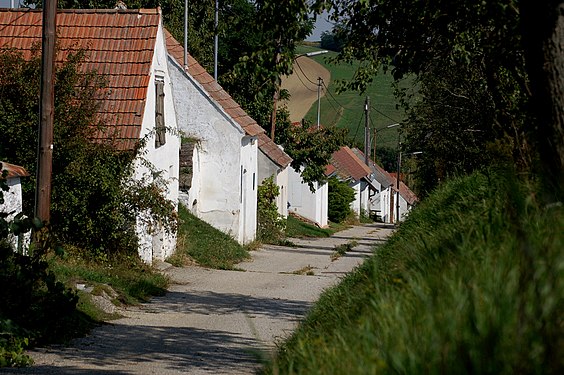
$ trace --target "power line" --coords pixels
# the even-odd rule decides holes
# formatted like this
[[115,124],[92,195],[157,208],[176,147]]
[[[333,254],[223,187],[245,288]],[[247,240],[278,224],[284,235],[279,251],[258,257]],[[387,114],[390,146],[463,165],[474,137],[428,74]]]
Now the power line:
[[381,115],[394,122],[394,123],[398,123],[401,122],[397,120],[392,118],[386,114],[381,111],[377,109],[372,106],[371,107],[372,109]]
[[317,92],[317,90],[311,88],[305,83],[297,72],[296,71],[296,75],[301,83],[302,83],[303,86],[310,91],[315,92]]
[[353,139],[355,142],[360,128],[361,122],[362,124],[362,120],[364,117],[364,113],[359,119],[359,124],[357,126],[354,138]]
[[301,67],[298,61],[298,59],[295,60],[297,66],[298,66],[299,69],[307,80],[311,83],[317,86],[319,84],[315,82],[310,79],[309,78],[305,73]]

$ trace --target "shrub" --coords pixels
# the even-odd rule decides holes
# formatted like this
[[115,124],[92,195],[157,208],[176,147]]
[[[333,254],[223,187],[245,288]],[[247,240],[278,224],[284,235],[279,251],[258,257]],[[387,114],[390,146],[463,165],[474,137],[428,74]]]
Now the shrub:
[[351,212],[350,205],[354,200],[354,190],[348,186],[345,182],[340,181],[334,177],[330,177],[328,183],[328,217],[330,221],[339,223],[346,219]]
[[258,201],[257,206],[257,219],[258,223],[257,234],[258,240],[265,243],[278,243],[285,235],[285,230],[286,224],[284,218],[279,213],[275,201],[276,197],[280,194],[278,186],[274,182],[273,176],[265,179],[262,184],[258,187],[258,192],[257,197]]

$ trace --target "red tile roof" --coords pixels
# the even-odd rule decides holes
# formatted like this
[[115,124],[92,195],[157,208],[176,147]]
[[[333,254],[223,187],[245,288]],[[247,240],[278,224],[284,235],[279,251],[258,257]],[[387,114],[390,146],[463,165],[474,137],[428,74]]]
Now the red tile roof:
[[[259,145],[260,150],[274,162],[284,168],[293,160],[281,149],[265,134],[264,129],[243,110],[240,106],[214,79],[192,56],[188,55],[188,72],[203,88],[224,110],[231,118],[243,128],[247,135],[258,137]],[[168,54],[183,66],[184,54],[184,48],[165,28],[165,33],[167,49]]]
[[[377,164],[371,159],[369,159],[369,166],[371,169],[375,179],[382,185],[386,188],[394,184],[394,180],[393,176]],[[352,150],[359,159],[363,160],[365,159],[365,155],[362,151],[357,148],[353,148]]]
[[[83,48],[87,48],[87,62],[82,66],[84,70],[96,70],[108,78],[107,94],[104,98],[99,115],[106,124],[115,130],[114,139],[119,141],[118,147],[125,149],[132,149],[139,139],[144,108],[158,28],[161,18],[160,9],[138,10],[57,10],[57,42],[61,48],[56,59],[59,63],[65,59],[67,51]],[[30,58],[33,45],[41,43],[42,21],[42,11],[29,9],[1,9],[0,14],[0,49],[15,48],[23,51],[26,58]],[[99,133],[96,138],[107,139],[109,133]]]
[[[7,178],[20,177],[27,177],[30,175],[29,174],[23,167],[9,163],[0,161],[1,167],[2,172],[7,170]],[[1,178],[1,173],[0,176]]]
[[332,155],[331,163],[336,169],[337,174],[343,179],[347,179],[351,178],[357,181],[364,177],[369,176],[371,172],[370,168],[363,163],[352,151],[348,146],[342,147]]

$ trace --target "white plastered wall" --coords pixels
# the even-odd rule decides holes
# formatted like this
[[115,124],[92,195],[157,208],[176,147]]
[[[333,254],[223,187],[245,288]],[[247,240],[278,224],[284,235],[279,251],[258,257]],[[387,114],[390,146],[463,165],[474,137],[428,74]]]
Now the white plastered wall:
[[280,167],[275,163],[259,149],[258,156],[258,164],[259,186],[267,177],[274,176],[274,181],[279,189],[279,194],[276,199],[276,202],[278,213],[284,217],[287,217],[288,211],[287,205],[288,185],[288,171],[289,167],[283,168]]
[[[152,179],[152,172],[139,158],[143,158],[153,166],[155,170],[160,172],[162,177],[166,182],[165,197],[177,206],[178,200],[179,152],[180,142],[172,92],[172,84],[168,69],[162,22],[158,29],[146,100],[140,138],[146,140],[146,144],[136,162],[135,179]],[[168,234],[155,222],[147,226],[148,215],[145,213],[140,215],[138,219],[137,232],[140,243],[139,254],[145,262],[150,263],[154,260],[164,260],[174,252],[176,245],[176,233]],[[164,99],[165,103],[164,118],[166,128],[166,143],[155,149],[155,109],[156,101],[155,82],[156,78],[164,80]]]
[[301,175],[294,169],[289,166],[288,177],[288,204],[289,202],[288,212],[293,212],[310,220],[322,227],[326,227],[328,223],[327,215],[328,209],[328,184],[326,183],[321,185],[314,183],[315,192],[312,193],[308,185],[302,181]]
[[[9,213],[9,215],[5,218],[9,221],[22,211],[23,204],[21,182],[20,177],[7,178],[8,191],[3,191],[4,203],[0,207],[0,212]],[[27,233],[19,238],[19,239],[12,235],[8,239],[16,249],[23,251],[26,249],[30,241],[30,233]]]
[[[241,243],[253,241],[256,231],[256,207],[257,157],[258,143],[254,137],[246,137],[242,128],[229,117],[215,101],[174,59],[169,56],[168,62],[174,89],[174,98],[180,131],[186,136],[197,139],[194,150],[192,183],[188,196],[187,207],[194,215],[234,238]],[[245,199],[245,220],[242,221],[243,196]],[[246,178],[245,182],[246,190],[242,190],[242,176]],[[253,173],[256,187],[252,190]],[[242,170],[247,170],[243,176]]]

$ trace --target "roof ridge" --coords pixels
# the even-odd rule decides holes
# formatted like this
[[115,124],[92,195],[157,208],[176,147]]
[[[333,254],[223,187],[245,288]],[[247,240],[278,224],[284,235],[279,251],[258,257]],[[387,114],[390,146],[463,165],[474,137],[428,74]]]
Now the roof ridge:
[[[75,13],[86,14],[90,13],[93,14],[104,14],[113,13],[132,14],[153,15],[157,15],[161,13],[160,7],[156,8],[151,8],[129,9],[57,9],[57,13],[62,13],[71,14]],[[43,11],[40,9],[24,8],[0,8],[0,12],[12,12],[16,13],[27,12],[40,13]]]

